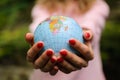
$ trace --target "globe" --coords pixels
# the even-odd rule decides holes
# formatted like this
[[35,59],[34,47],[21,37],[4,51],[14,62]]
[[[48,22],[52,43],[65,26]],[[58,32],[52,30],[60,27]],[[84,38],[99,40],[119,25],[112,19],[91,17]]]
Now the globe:
[[39,54],[42,54],[44,50],[45,51],[47,49],[53,49],[56,55],[58,55],[58,54],[61,49],[66,49],[78,55],[79,53],[79,52],[70,46],[68,42],[70,40],[68,39],[74,38],[80,41],[80,42],[84,43],[83,37],[83,33],[82,29],[78,23],[73,19],[69,17],[63,16],[50,16],[52,17],[48,18],[40,23],[37,27],[34,32],[34,42],[42,41],[44,42],[44,46],[42,50],[40,50]]

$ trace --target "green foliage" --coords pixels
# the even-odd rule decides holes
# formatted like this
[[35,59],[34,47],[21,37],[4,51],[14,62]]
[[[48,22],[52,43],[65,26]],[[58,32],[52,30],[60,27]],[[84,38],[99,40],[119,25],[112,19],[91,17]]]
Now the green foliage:
[[8,30],[10,29],[4,30],[1,32],[0,33],[1,37],[0,38],[0,59],[1,63],[6,64],[11,64],[9,63],[16,64],[24,64],[25,62],[25,58],[26,52],[28,48],[28,46],[26,42],[24,37],[26,32],[28,32],[28,27],[25,27],[29,25],[24,25],[24,28],[23,26],[15,29],[13,30]]
[[33,4],[33,1],[32,0],[28,1],[30,0],[1,0],[0,5],[0,28],[1,30],[5,28],[10,28],[8,29],[12,28],[17,25],[25,22],[29,22],[30,20],[30,16],[31,8]]
[[119,47],[120,41],[120,26],[119,28],[120,24],[120,23],[112,22],[114,21],[111,21],[107,22],[107,24],[105,30],[103,32],[101,43],[102,48],[101,46],[102,52],[110,54],[108,55],[111,56],[115,59],[119,59],[120,55],[119,53],[120,51]]
[[0,63],[5,64],[23,64],[25,62],[25,58],[26,52],[28,48],[28,46],[26,42],[25,43],[25,39],[24,36],[27,31],[28,33],[28,27],[30,23],[31,19],[30,17],[31,9],[33,5],[33,1],[35,0],[1,0],[0,3]]
[[108,21],[106,25],[106,27],[103,32],[101,43],[102,58],[103,62],[103,66],[105,74],[107,78],[107,80],[119,80],[120,78],[119,76],[120,72],[120,68],[119,70],[120,64],[119,65],[120,57],[120,53],[119,55],[120,49],[119,47],[120,43],[120,23],[116,22],[112,20],[110,21]]

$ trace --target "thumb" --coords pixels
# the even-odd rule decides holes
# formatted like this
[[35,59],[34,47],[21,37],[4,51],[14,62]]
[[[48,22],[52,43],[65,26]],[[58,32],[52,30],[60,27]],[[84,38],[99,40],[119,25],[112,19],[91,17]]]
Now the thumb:
[[85,40],[89,41],[92,40],[93,36],[93,34],[91,30],[84,30],[83,32],[83,36]]
[[26,33],[25,38],[28,43],[32,46],[34,43],[33,39],[34,37],[32,33]]

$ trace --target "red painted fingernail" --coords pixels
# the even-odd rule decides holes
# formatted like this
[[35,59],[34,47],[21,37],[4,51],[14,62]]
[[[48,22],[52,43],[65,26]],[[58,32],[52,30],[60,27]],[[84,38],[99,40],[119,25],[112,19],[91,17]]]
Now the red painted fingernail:
[[38,48],[42,48],[43,47],[43,43],[38,43],[37,46]]
[[61,57],[57,59],[57,62],[62,63],[64,61],[63,58],[61,58]]
[[70,41],[69,39],[69,43],[72,45],[75,45],[76,41],[75,43],[75,40],[71,39]]
[[85,36],[88,40],[90,37],[90,33],[87,32],[85,35]]
[[46,56],[52,56],[53,52],[52,50],[47,50],[46,54],[48,55]]
[[61,53],[60,54],[65,57],[67,55],[67,51],[63,50],[59,52]]
[[57,61],[53,58],[51,58],[51,63],[55,63]]

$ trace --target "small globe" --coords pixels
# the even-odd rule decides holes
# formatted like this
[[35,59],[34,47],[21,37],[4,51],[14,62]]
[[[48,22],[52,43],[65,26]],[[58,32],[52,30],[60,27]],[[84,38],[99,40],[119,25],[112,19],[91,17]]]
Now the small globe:
[[61,49],[66,49],[73,52],[74,53],[78,55],[79,53],[79,52],[72,48],[68,43],[69,39],[74,38],[78,40],[83,43],[84,42],[83,37],[83,33],[82,29],[77,22],[73,19],[69,17],[63,16],[51,16],[51,17],[45,20],[38,25],[34,33],[34,42],[43,41],[44,43],[44,47],[40,52],[39,54],[42,54],[44,50],[45,51],[47,49],[53,49],[56,55],[57,54],[58,54]]

